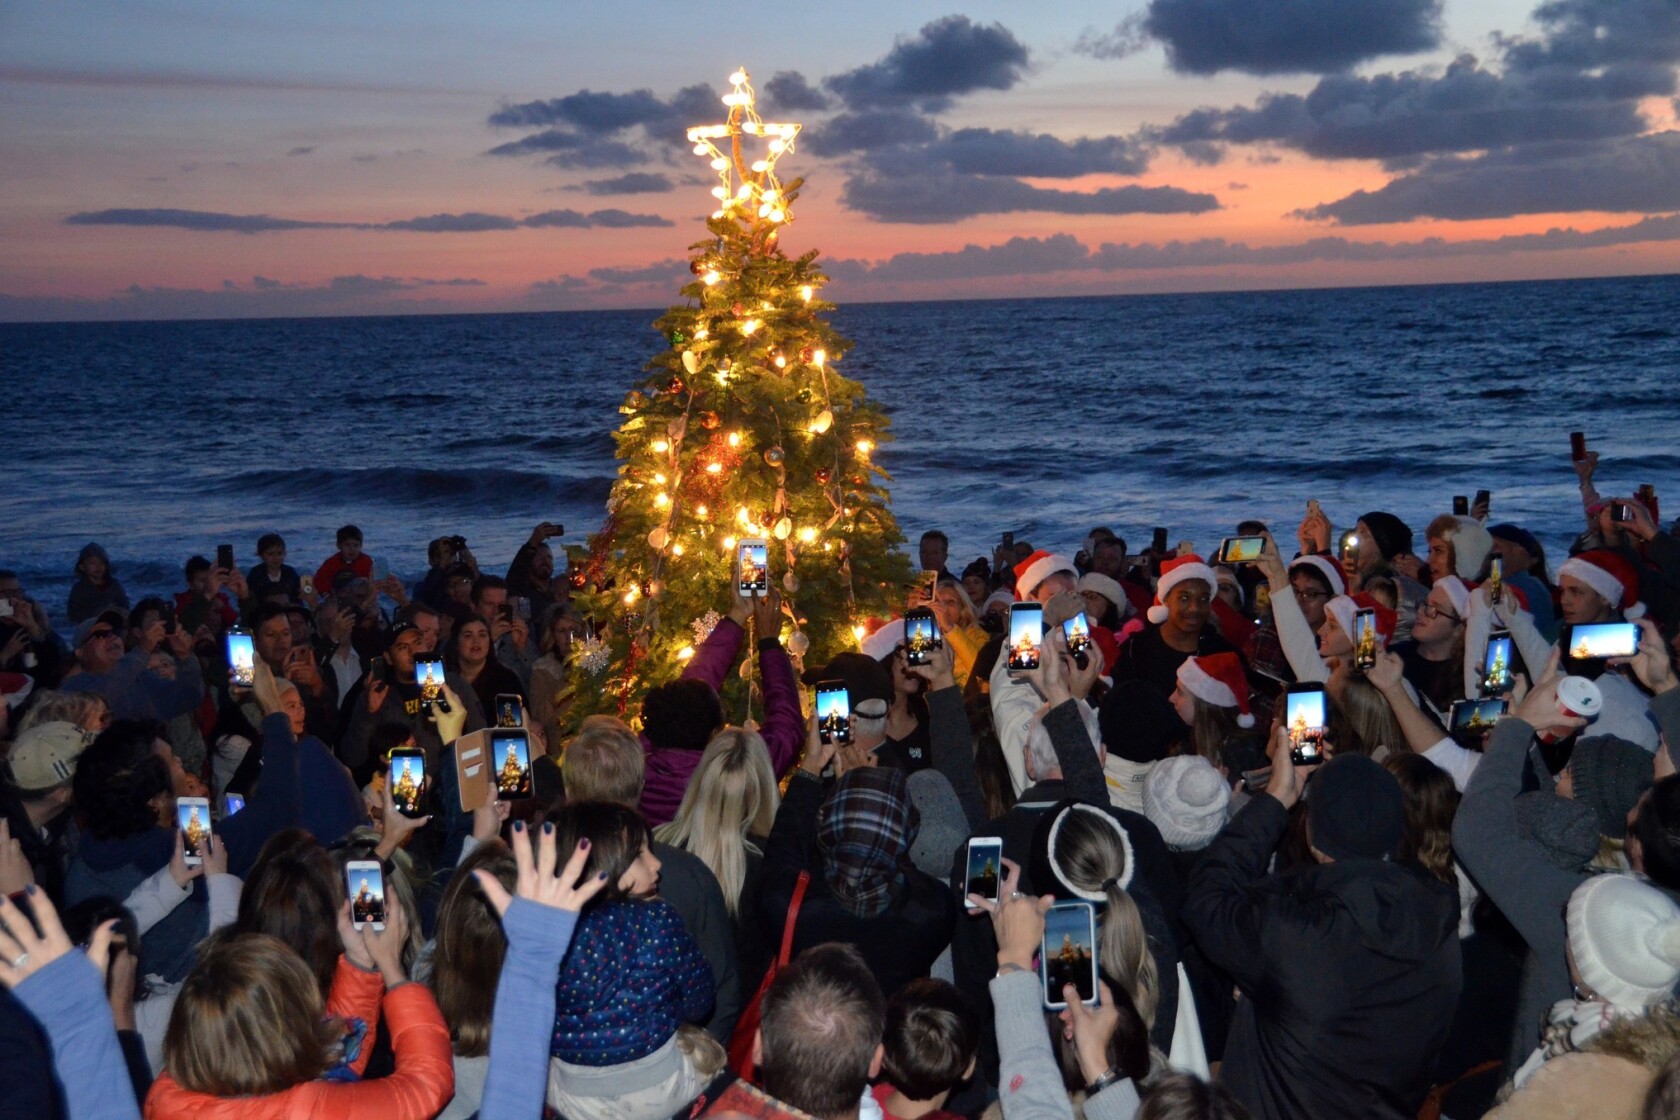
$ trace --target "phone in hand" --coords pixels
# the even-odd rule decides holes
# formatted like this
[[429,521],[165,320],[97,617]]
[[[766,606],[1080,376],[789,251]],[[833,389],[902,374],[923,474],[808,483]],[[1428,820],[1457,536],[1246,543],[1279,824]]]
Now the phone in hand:
[[1287,685],[1286,696],[1285,723],[1291,746],[1290,759],[1296,765],[1308,765],[1323,762],[1323,742],[1327,728],[1327,709],[1326,692],[1322,683],[1298,683]]
[[737,588],[740,595],[747,598],[766,595],[769,589],[767,562],[767,541],[762,538],[744,538],[739,541],[737,547],[738,567]]
[[815,698],[819,736],[822,743],[845,745],[852,741],[850,718],[851,705],[848,686],[841,680],[822,681],[817,685]]
[[1042,605],[1034,602],[1016,602],[1011,606],[1008,636],[1008,670],[1013,676],[1039,668],[1044,630]]
[[919,575],[917,589],[923,593],[927,602],[931,604],[936,593],[940,573],[936,570],[922,570]]
[[1456,738],[1476,739],[1490,731],[1498,719],[1508,711],[1509,703],[1505,698],[1487,698],[1483,699],[1467,699],[1454,702],[1450,711],[1448,734]]
[[445,713],[451,710],[443,691],[445,679],[445,668],[442,659],[430,659],[416,659],[414,666],[415,680],[421,691],[420,700],[423,710],[435,702]]
[[1514,685],[1514,675],[1512,663],[1514,648],[1512,637],[1508,631],[1498,630],[1490,634],[1480,667],[1481,691],[1489,695],[1499,695],[1510,691]]
[[1490,558],[1488,584],[1491,603],[1497,605],[1501,603],[1503,594],[1503,558],[1496,553]]
[[225,637],[226,655],[231,671],[231,682],[234,687],[248,689],[254,687],[254,642],[252,633],[236,627],[227,631]]
[[503,694],[496,695],[496,726],[500,728],[522,728],[526,725],[522,698],[517,694]]
[[1087,1005],[1099,1004],[1098,974],[1099,970],[1094,906],[1084,899],[1054,903],[1045,916],[1045,928],[1039,956],[1039,968],[1045,1008],[1058,1011],[1069,1006],[1063,992],[1066,985],[1073,985],[1081,1001]]
[[1168,530],[1164,527],[1156,527],[1152,529],[1151,550],[1159,557],[1164,557],[1168,549]]
[[1218,555],[1218,563],[1229,565],[1250,564],[1258,561],[1263,551],[1265,540],[1261,536],[1228,537],[1222,540]]
[[234,550],[232,544],[219,544],[216,550],[216,564],[219,569],[231,572],[235,566]]
[[925,608],[917,608],[906,612],[904,619],[906,665],[923,666],[931,663],[933,652],[944,647],[943,637],[932,611]]
[[1452,514],[1455,516],[1468,516],[1470,511],[1470,506],[1468,498],[1463,495],[1455,495],[1452,499]]
[[1091,642],[1090,623],[1085,613],[1080,611],[1062,623],[1066,647],[1078,668],[1082,670],[1088,667]]
[[391,792],[392,801],[399,813],[405,817],[416,818],[426,815],[421,808],[426,782],[426,761],[424,752],[417,748],[397,748],[390,752],[387,774],[387,787]]
[[199,866],[203,863],[204,844],[211,831],[211,821],[209,800],[202,797],[182,797],[177,799],[177,818],[182,837],[185,863],[189,866]]
[[1479,489],[1476,493],[1472,505],[1472,509],[1481,508],[1485,513],[1491,511],[1491,495],[1489,490],[1485,489]]
[[533,797],[533,783],[528,732],[522,729],[498,728],[491,733],[491,763],[496,768],[494,772],[498,800],[521,800]]
[[1352,636],[1354,651],[1354,667],[1357,672],[1368,673],[1376,664],[1378,642],[1377,638],[1376,613],[1375,608],[1362,608],[1356,610],[1354,616],[1354,632]]
[[1575,462],[1581,462],[1587,459],[1587,448],[1584,431],[1575,431],[1570,433],[1571,459]]
[[975,895],[994,903],[1001,901],[1001,890],[1004,872],[1002,864],[1002,852],[1003,842],[1000,837],[972,837],[967,843],[965,890],[965,907],[971,912],[978,913],[981,909],[966,901],[968,895]]
[[1632,504],[1617,500],[1610,503],[1610,510],[1611,520],[1616,523],[1629,523],[1633,521],[1635,516],[1633,512]]
[[1637,651],[1641,635],[1637,624],[1628,622],[1577,624],[1568,626],[1564,642],[1565,658],[1574,662],[1591,661],[1633,656]]
[[1014,561],[1014,549],[1015,541],[1013,531],[1006,531],[1001,534],[1000,541],[1000,546],[1005,555],[1005,560],[1012,565]]
[[369,924],[375,931],[384,931],[386,921],[386,904],[382,868],[378,861],[348,861],[345,867],[346,893],[351,905],[353,929],[361,930]]

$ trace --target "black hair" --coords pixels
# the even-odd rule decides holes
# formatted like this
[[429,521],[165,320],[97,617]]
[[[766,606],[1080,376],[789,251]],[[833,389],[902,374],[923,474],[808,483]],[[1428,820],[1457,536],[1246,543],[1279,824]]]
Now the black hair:
[[284,603],[266,602],[258,609],[253,629],[259,628],[276,617],[286,617],[290,612],[290,606]]
[[474,580],[471,591],[471,601],[476,605],[486,590],[498,589],[507,590],[507,581],[501,577],[493,575],[481,575]]
[[362,531],[353,524],[348,524],[339,528],[335,536],[335,543],[341,544],[348,540],[353,540],[361,544],[364,538]]
[[722,704],[715,690],[704,681],[686,678],[663,684],[649,691],[643,701],[642,714],[643,731],[651,745],[657,749],[674,749],[703,751],[714,732],[725,723]]
[[1644,873],[1659,887],[1668,891],[1680,890],[1680,775],[1671,775],[1652,785],[1647,798],[1639,808],[1632,831],[1641,848]]
[[264,551],[272,547],[279,547],[283,549],[286,547],[284,539],[277,533],[269,532],[260,536],[257,542],[256,550],[259,555]]
[[1266,524],[1262,521],[1255,519],[1246,519],[1239,522],[1236,528],[1238,535],[1243,536],[1261,535],[1268,531]]
[[556,836],[556,850],[566,858],[574,851],[580,839],[588,838],[590,842],[589,854],[584,870],[585,878],[605,872],[605,887],[597,897],[602,900],[621,900],[628,896],[619,886],[620,881],[651,841],[651,834],[644,818],[634,809],[616,802],[600,801],[579,801],[559,805],[548,813],[547,822],[553,825]]
[[158,824],[157,814],[150,801],[172,791],[172,778],[168,763],[156,753],[155,744],[164,734],[161,726],[152,721],[118,720],[100,734],[79,758],[72,782],[74,802],[88,832],[97,839],[117,839],[142,833]]
[[923,533],[921,540],[925,541],[930,539],[939,541],[949,547],[949,539],[946,533],[940,530],[934,529]]
[[209,560],[204,556],[195,554],[186,561],[184,568],[185,577],[190,581],[197,574],[204,571],[210,570],[212,566]]
[[166,624],[175,618],[174,605],[161,597],[151,596],[139,600],[129,612],[129,624],[132,628],[141,626],[147,613],[155,611]]

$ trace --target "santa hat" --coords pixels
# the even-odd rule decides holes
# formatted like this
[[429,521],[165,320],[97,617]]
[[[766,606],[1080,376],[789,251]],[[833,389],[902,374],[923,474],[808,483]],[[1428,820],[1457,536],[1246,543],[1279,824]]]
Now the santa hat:
[[1244,728],[1253,727],[1255,720],[1249,709],[1247,680],[1239,655],[1230,651],[1187,658],[1177,669],[1177,679],[1184,688],[1194,696],[1217,707],[1238,709],[1237,724]]
[[1639,601],[1639,578],[1631,563],[1619,554],[1605,549],[1595,549],[1583,552],[1565,561],[1559,570],[1559,577],[1569,575],[1585,584],[1621,612],[1625,619],[1637,620],[1646,614],[1645,605]]
[[1374,618],[1380,648],[1386,649],[1397,624],[1397,612],[1389,608],[1368,593],[1360,592],[1352,596],[1338,595],[1326,604],[1326,611],[1334,616],[1339,625],[1351,640],[1354,636],[1355,615],[1358,610],[1369,609],[1375,611]]
[[1341,564],[1331,557],[1319,554],[1306,554],[1295,559],[1288,567],[1291,572],[1303,567],[1312,569],[1326,580],[1330,588],[1332,596],[1345,596],[1347,592],[1347,574]]
[[879,661],[893,654],[898,644],[904,640],[905,626],[903,619],[891,619],[860,640],[860,649],[865,655]]
[[1444,589],[1449,597],[1455,614],[1461,619],[1467,618],[1470,599],[1470,590],[1467,584],[1454,574],[1434,581],[1433,587]]
[[1208,586],[1210,596],[1217,594],[1218,582],[1216,574],[1196,553],[1174,558],[1162,563],[1160,576],[1156,586],[1155,601],[1147,613],[1149,621],[1158,625],[1167,621],[1168,611],[1164,604],[1166,598],[1175,586],[1188,580],[1200,580]]
[[1030,600],[1034,590],[1050,575],[1061,572],[1077,577],[1077,570],[1070,558],[1043,550],[1037,550],[1015,566],[1016,584],[1016,593],[1021,600]]

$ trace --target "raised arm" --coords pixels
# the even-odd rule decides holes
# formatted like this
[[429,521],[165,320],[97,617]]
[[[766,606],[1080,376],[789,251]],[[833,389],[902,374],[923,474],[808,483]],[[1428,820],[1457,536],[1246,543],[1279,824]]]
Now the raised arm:
[[1257,565],[1267,578],[1274,623],[1281,647],[1298,682],[1324,682],[1330,678],[1330,669],[1319,653],[1317,641],[1296,598],[1289,578],[1287,566],[1282,559],[1272,538],[1267,533],[1265,545]]
[[793,665],[777,634],[781,617],[780,598],[773,590],[770,595],[754,601],[755,629],[758,635],[756,643],[763,685],[764,722],[760,730],[770,754],[774,771],[779,777],[792,765],[799,752],[804,736],[804,724]]
[[931,765],[947,778],[961,805],[970,829],[975,831],[985,825],[987,816],[977,776],[972,735],[960,688],[955,684],[954,655],[948,645],[933,652],[929,665],[907,666],[909,673],[927,682],[926,700],[929,712],[929,750]]

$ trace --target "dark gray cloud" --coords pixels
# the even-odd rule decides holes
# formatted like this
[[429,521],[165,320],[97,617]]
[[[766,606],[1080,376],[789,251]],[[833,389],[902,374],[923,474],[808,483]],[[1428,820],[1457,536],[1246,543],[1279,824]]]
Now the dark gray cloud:
[[64,219],[64,224],[84,226],[126,226],[182,229],[197,232],[234,232],[246,234],[315,229],[441,233],[474,233],[550,227],[597,228],[670,227],[673,221],[658,215],[632,213],[610,207],[585,214],[572,210],[549,210],[521,219],[479,212],[443,213],[379,223],[356,223],[303,221],[260,215],[240,215],[176,209],[114,209],[74,213]]
[[649,266],[635,267],[599,267],[589,271],[588,278],[600,283],[617,285],[658,284],[683,284],[691,278],[687,261],[670,258]]
[[1072,178],[1099,173],[1137,175],[1148,168],[1150,149],[1132,139],[1120,137],[1081,138],[1069,141],[1047,134],[965,127],[945,134],[936,141],[924,145],[915,152],[915,157],[963,174],[1057,178]]
[[570,189],[597,196],[607,196],[646,193],[665,193],[674,190],[676,185],[669,176],[659,173],[631,172],[612,178],[586,181]]
[[900,39],[880,61],[826,79],[824,85],[852,108],[916,105],[924,111],[938,112],[950,107],[957,97],[979,90],[1009,90],[1023,77],[1029,63],[1029,50],[1000,24],[980,25],[961,15],[950,15],[924,25],[914,36]]
[[212,288],[170,288],[133,284],[103,299],[10,296],[0,293],[0,321],[111,320],[141,320],[175,318],[238,318],[416,312],[429,313],[472,310],[471,305],[454,302],[453,291],[484,286],[484,281],[470,278],[432,279],[355,274],[333,277],[322,283],[287,283],[255,275],[248,284],[227,280]]
[[1474,157],[1437,158],[1373,191],[1361,190],[1336,201],[1298,211],[1294,216],[1353,225],[1407,221],[1425,217],[1452,220],[1467,220],[1525,214],[1593,211],[1646,212],[1680,209],[1680,132],[1668,132],[1587,144],[1555,144],[1497,151]]
[[492,147],[486,155],[517,156],[548,153],[546,162],[560,167],[581,169],[624,168],[644,164],[686,143],[686,127],[721,117],[723,108],[711,87],[703,84],[686,87],[663,99],[646,88],[619,94],[586,90],[558,98],[505,105],[490,115],[487,123],[496,128],[538,129],[522,138]]
[[587,169],[630,167],[644,164],[652,158],[649,153],[623,141],[558,129],[547,129],[513,141],[494,146],[484,154],[495,156],[520,156],[550,152],[546,162],[561,167]]
[[842,192],[842,203],[885,222],[925,224],[946,223],[984,214],[1032,211],[1070,214],[1199,213],[1220,208],[1215,196],[1171,187],[1126,186],[1078,192],[1034,187],[1017,179],[955,173],[890,176],[865,171],[849,178]]
[[291,149],[285,154],[289,157],[297,157],[309,155],[315,151],[315,146],[299,146]]
[[820,90],[810,85],[804,75],[797,71],[781,71],[776,73],[761,86],[759,91],[761,107],[776,113],[822,111],[831,108],[831,99]]
[[815,155],[830,157],[894,146],[926,143],[936,140],[940,134],[938,126],[929,118],[910,112],[886,110],[841,113],[801,134],[800,141],[802,149]]
[[1343,71],[1358,63],[1384,55],[1409,54],[1433,49],[1440,41],[1440,0],[1151,0],[1138,27],[1119,26],[1110,37],[1095,42],[1089,54],[1100,48],[1120,50],[1141,31],[1165,45],[1169,65],[1180,72],[1208,75],[1229,69],[1263,75],[1295,73],[1327,74]]

